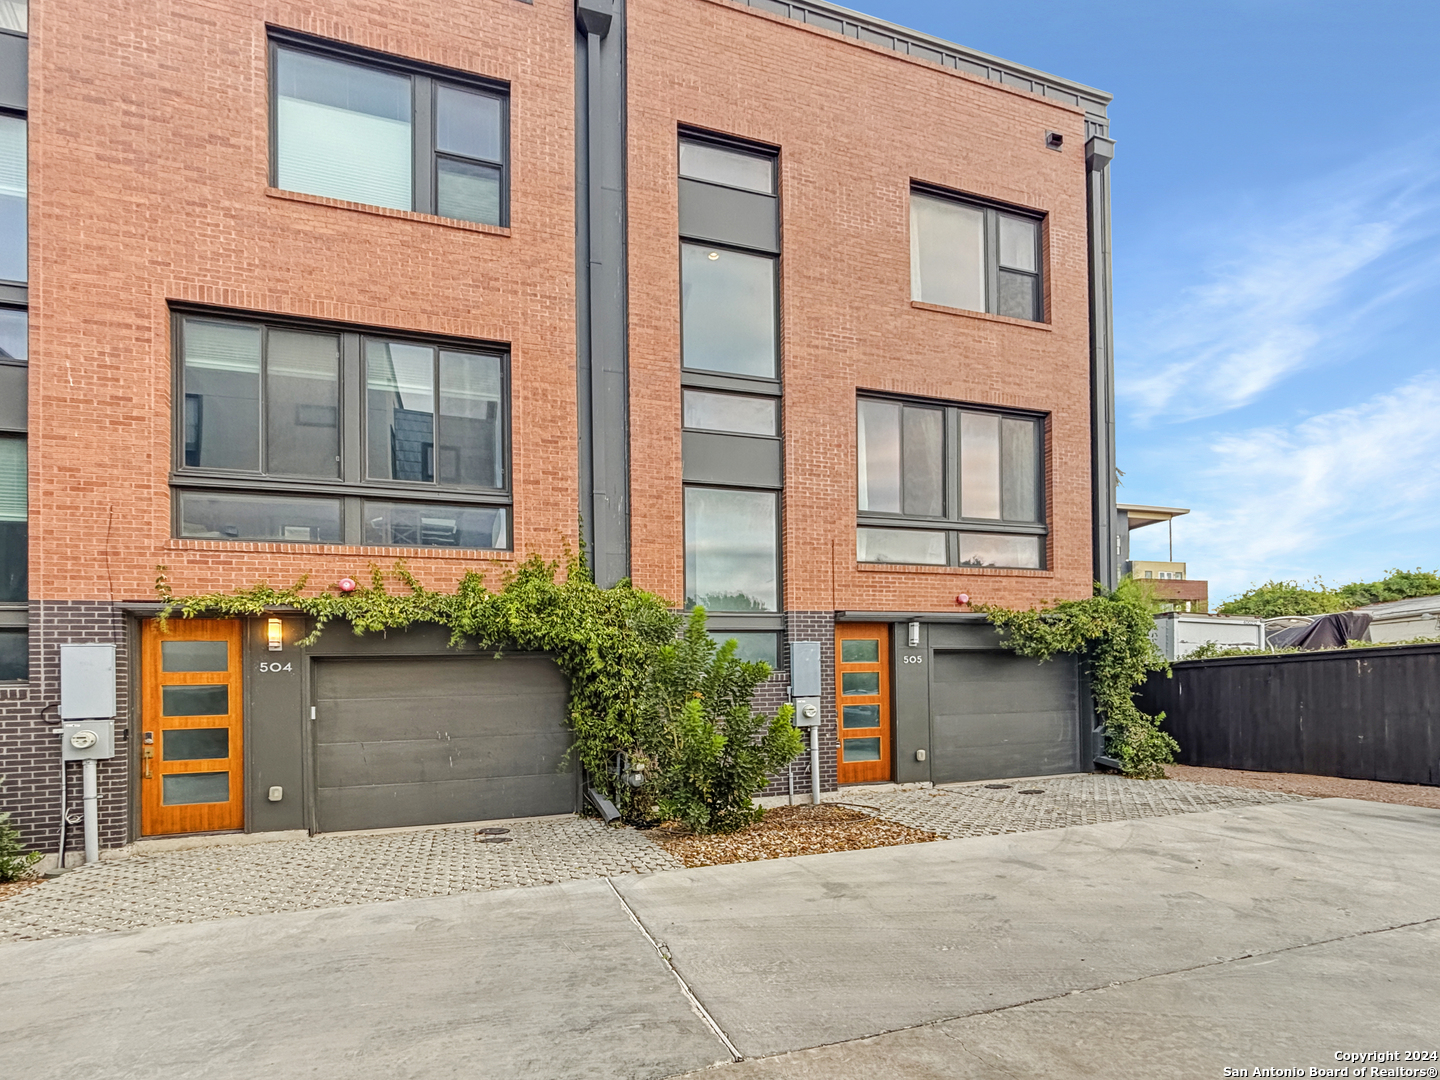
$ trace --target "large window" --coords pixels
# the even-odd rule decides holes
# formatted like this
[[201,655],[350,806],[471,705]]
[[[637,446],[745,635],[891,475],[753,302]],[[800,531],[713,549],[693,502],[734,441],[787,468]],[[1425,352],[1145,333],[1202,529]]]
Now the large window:
[[685,604],[706,608],[711,635],[719,641],[735,639],[740,657],[779,665],[781,615],[779,535],[781,472],[779,305],[779,221],[775,151],[699,133],[685,133],[678,145],[680,230],[682,433],[685,487]]
[[1009,414],[945,404],[861,397],[857,409],[858,560],[862,562],[1037,568],[1044,567],[1046,530],[1043,500],[1043,420],[1033,415]]
[[177,317],[178,389],[176,495],[176,535],[223,539],[432,547],[509,548],[507,364],[504,355],[472,346],[298,325],[282,325],[196,314]]
[[688,486],[685,493],[686,607],[704,606],[708,612],[774,612],[778,610],[778,493]]
[[1044,320],[1044,309],[1041,270],[1040,218],[918,189],[911,191],[910,214],[912,300],[1033,321]]
[[508,94],[505,87],[457,72],[448,72],[285,35],[272,41],[273,130],[272,181],[279,188],[361,203],[495,225],[508,225]]

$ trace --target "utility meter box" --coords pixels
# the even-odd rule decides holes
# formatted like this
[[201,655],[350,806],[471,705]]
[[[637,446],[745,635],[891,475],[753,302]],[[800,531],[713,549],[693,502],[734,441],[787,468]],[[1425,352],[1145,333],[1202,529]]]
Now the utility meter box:
[[820,643],[816,642],[791,642],[790,647],[790,696],[796,698],[818,697],[822,694],[821,683]]
[[89,720],[61,722],[61,739],[62,761],[109,759],[115,757],[114,740],[114,719],[94,719]]
[[60,649],[60,696],[59,715],[62,720],[112,718],[116,715],[116,650],[113,644],[61,644]]

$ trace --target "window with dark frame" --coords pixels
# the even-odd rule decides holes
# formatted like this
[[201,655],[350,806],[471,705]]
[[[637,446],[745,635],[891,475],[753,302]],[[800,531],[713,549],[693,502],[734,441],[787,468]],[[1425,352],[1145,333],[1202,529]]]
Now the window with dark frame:
[[365,204],[499,226],[508,226],[508,87],[489,79],[271,30],[271,183],[278,188]]
[[912,300],[965,310],[990,313],[1031,321],[1044,321],[1040,216],[953,195],[927,187],[913,187],[910,200],[911,273]]
[[322,326],[183,312],[175,317],[177,376],[175,531],[179,537],[384,546],[508,549],[511,545],[507,357],[490,347]]
[[28,81],[28,4],[23,0],[12,0],[0,5],[0,683],[25,681],[29,676],[28,517]]
[[943,403],[861,396],[857,403],[857,562],[1043,569],[1045,565],[1046,535],[1043,470],[1044,417]]
[[678,142],[682,417],[684,457],[685,606],[706,608],[709,633],[718,643],[734,639],[739,657],[782,667],[780,562],[781,418],[779,276],[780,249],[777,156],[773,149],[686,129]]

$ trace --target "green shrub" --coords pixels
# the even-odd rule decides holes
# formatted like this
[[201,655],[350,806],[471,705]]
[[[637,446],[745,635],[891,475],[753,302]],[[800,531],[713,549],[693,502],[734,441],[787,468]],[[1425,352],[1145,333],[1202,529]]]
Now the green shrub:
[[653,795],[657,817],[678,820],[697,833],[730,832],[759,819],[764,812],[753,803],[753,796],[765,786],[769,776],[793,759],[802,749],[801,735],[791,722],[793,707],[785,704],[772,719],[754,710],[751,702],[754,692],[770,673],[769,665],[736,659],[734,639],[718,646],[706,633],[704,608],[695,609],[678,639],[660,648],[654,671],[654,712],[648,740],[658,771]]
[[9,813],[0,813],[0,883],[8,883],[21,880],[28,876],[32,868],[43,856],[38,852],[24,852],[18,829],[12,825]]

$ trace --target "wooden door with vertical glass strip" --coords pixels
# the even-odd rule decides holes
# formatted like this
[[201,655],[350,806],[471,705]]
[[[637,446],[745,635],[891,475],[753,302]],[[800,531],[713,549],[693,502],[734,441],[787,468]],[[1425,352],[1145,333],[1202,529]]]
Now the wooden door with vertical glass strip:
[[244,824],[242,760],[243,726],[241,662],[242,624],[239,620],[199,620],[171,617],[163,634],[155,620],[147,620],[142,627],[142,733],[141,738],[142,834],[147,836],[242,829]]
[[892,770],[888,624],[856,624],[836,624],[837,713],[839,741],[837,780],[840,784],[891,780]]

